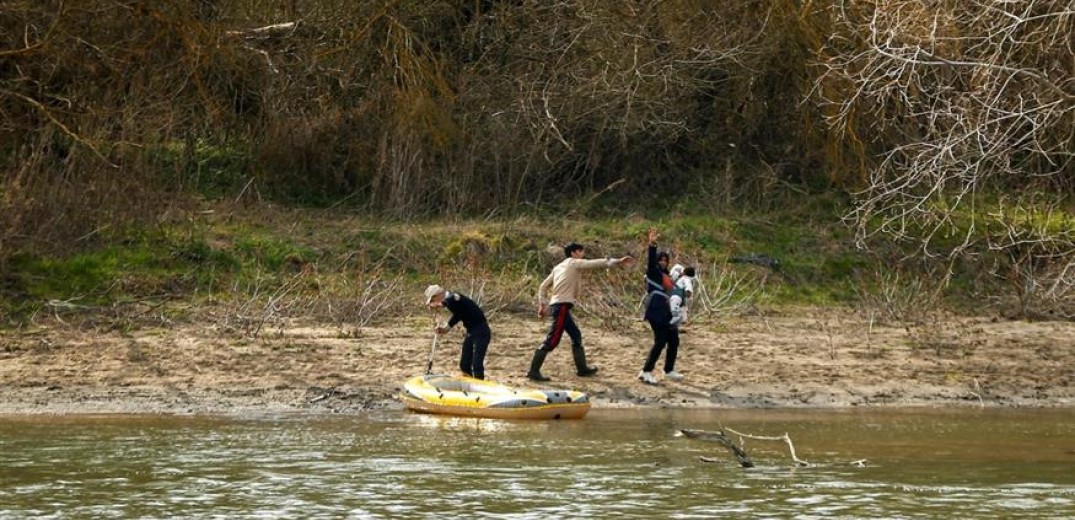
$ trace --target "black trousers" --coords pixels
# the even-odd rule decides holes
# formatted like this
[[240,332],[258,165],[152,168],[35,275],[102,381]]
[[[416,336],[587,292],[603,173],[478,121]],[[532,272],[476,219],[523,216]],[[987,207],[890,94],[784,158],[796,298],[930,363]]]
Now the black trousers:
[[643,371],[650,372],[654,370],[662,351],[667,347],[667,352],[665,358],[664,369],[665,373],[674,371],[674,369],[680,341],[678,332],[678,328],[665,323],[659,324],[649,321],[654,337],[654,343],[644,364]]
[[491,340],[491,330],[487,327],[481,327],[473,330],[468,329],[465,337],[463,341],[459,366],[461,371],[465,374],[476,377],[485,375],[484,362],[488,346]]
[[542,351],[550,352],[557,347],[565,331],[571,339],[573,345],[582,346],[582,337],[581,332],[574,321],[571,314],[571,309],[573,305],[569,303],[557,303],[550,306],[551,322],[550,329],[541,347]]

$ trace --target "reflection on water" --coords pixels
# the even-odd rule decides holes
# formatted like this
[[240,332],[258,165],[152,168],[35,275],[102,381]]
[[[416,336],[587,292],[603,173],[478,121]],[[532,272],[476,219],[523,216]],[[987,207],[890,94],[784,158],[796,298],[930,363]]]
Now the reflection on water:
[[[353,416],[272,416],[252,418],[127,416],[121,417],[0,417],[0,518],[202,517],[241,518],[383,518],[496,516],[505,518],[608,517],[711,518],[715,517],[888,518],[1054,518],[1075,517],[1075,410],[939,410],[799,411],[771,410],[596,410],[583,421],[505,421],[384,412]],[[782,443],[746,442],[759,468],[743,470],[716,444],[672,436],[677,428],[719,429],[723,425],[745,432],[768,435],[790,434],[800,457],[815,465],[794,469]],[[718,463],[702,463],[700,456],[716,458]]]

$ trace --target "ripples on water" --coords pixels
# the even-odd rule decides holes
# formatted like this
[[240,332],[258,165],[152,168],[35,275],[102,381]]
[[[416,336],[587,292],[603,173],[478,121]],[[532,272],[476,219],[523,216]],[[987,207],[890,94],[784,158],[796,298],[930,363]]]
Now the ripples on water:
[[[1075,411],[891,411],[845,412],[755,410],[751,411],[594,410],[584,421],[514,422],[384,412],[353,416],[290,416],[247,419],[204,417],[0,417],[0,518],[348,518],[484,517],[511,518],[587,517],[686,518],[1064,518],[1075,514]],[[747,447],[760,467],[744,471],[716,444],[673,437],[676,428],[720,429],[721,425],[770,436],[789,432],[801,457],[816,465],[793,469],[782,444],[748,441]],[[718,463],[701,463],[699,456],[718,458]],[[864,467],[852,467],[850,461],[868,459]]]

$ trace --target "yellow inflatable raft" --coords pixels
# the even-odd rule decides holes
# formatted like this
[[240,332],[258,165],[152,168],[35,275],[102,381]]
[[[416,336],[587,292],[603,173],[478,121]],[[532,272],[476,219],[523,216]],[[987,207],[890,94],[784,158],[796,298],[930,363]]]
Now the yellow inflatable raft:
[[415,376],[404,383],[400,398],[405,407],[416,412],[505,419],[579,419],[585,416],[591,405],[586,393],[575,391],[527,389],[518,389],[497,383],[460,376],[434,375]]

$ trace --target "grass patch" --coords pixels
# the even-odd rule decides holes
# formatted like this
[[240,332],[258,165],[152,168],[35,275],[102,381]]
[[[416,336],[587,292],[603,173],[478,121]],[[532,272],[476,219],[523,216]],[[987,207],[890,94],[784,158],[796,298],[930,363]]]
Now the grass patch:
[[[896,244],[881,244],[868,254],[855,249],[852,232],[841,224],[838,204],[803,204],[769,213],[721,214],[690,208],[656,218],[598,208],[592,216],[562,216],[553,211],[493,220],[435,219],[414,222],[388,221],[347,211],[269,206],[203,209],[192,217],[153,231],[102,238],[111,245],[62,258],[16,257],[0,288],[0,307],[15,312],[49,300],[76,300],[81,304],[105,306],[120,300],[165,293],[187,300],[194,307],[213,302],[233,302],[241,312],[300,314],[315,318],[324,311],[339,323],[360,312],[366,320],[376,313],[403,316],[415,311],[416,296],[424,285],[436,281],[464,284],[459,288],[483,291],[485,300],[507,308],[530,309],[538,281],[563,257],[561,246],[569,240],[584,243],[591,257],[633,255],[641,264],[619,281],[630,289],[633,277],[640,277],[645,261],[644,235],[653,226],[662,232],[661,248],[672,251],[674,261],[698,267],[701,280],[750,280],[741,290],[761,288],[752,298],[758,305],[849,305],[881,287],[870,281],[893,269],[926,275],[937,266],[917,266],[898,261],[904,254]],[[961,297],[974,298],[991,289],[975,265],[956,263],[949,284]],[[776,259],[773,265],[747,261],[743,258]],[[284,297],[301,303],[279,305]]]
[[166,283],[177,271],[175,262],[168,251],[142,246],[112,246],[63,258],[44,258],[25,256],[16,256],[13,262],[13,280],[11,289],[22,297],[26,303],[54,300],[72,301],[88,305],[101,305],[122,297],[153,292]]
[[235,237],[233,249],[242,266],[258,271],[281,272],[279,271],[297,272],[318,259],[319,255],[317,251],[283,238],[258,234],[251,236],[241,236]]

